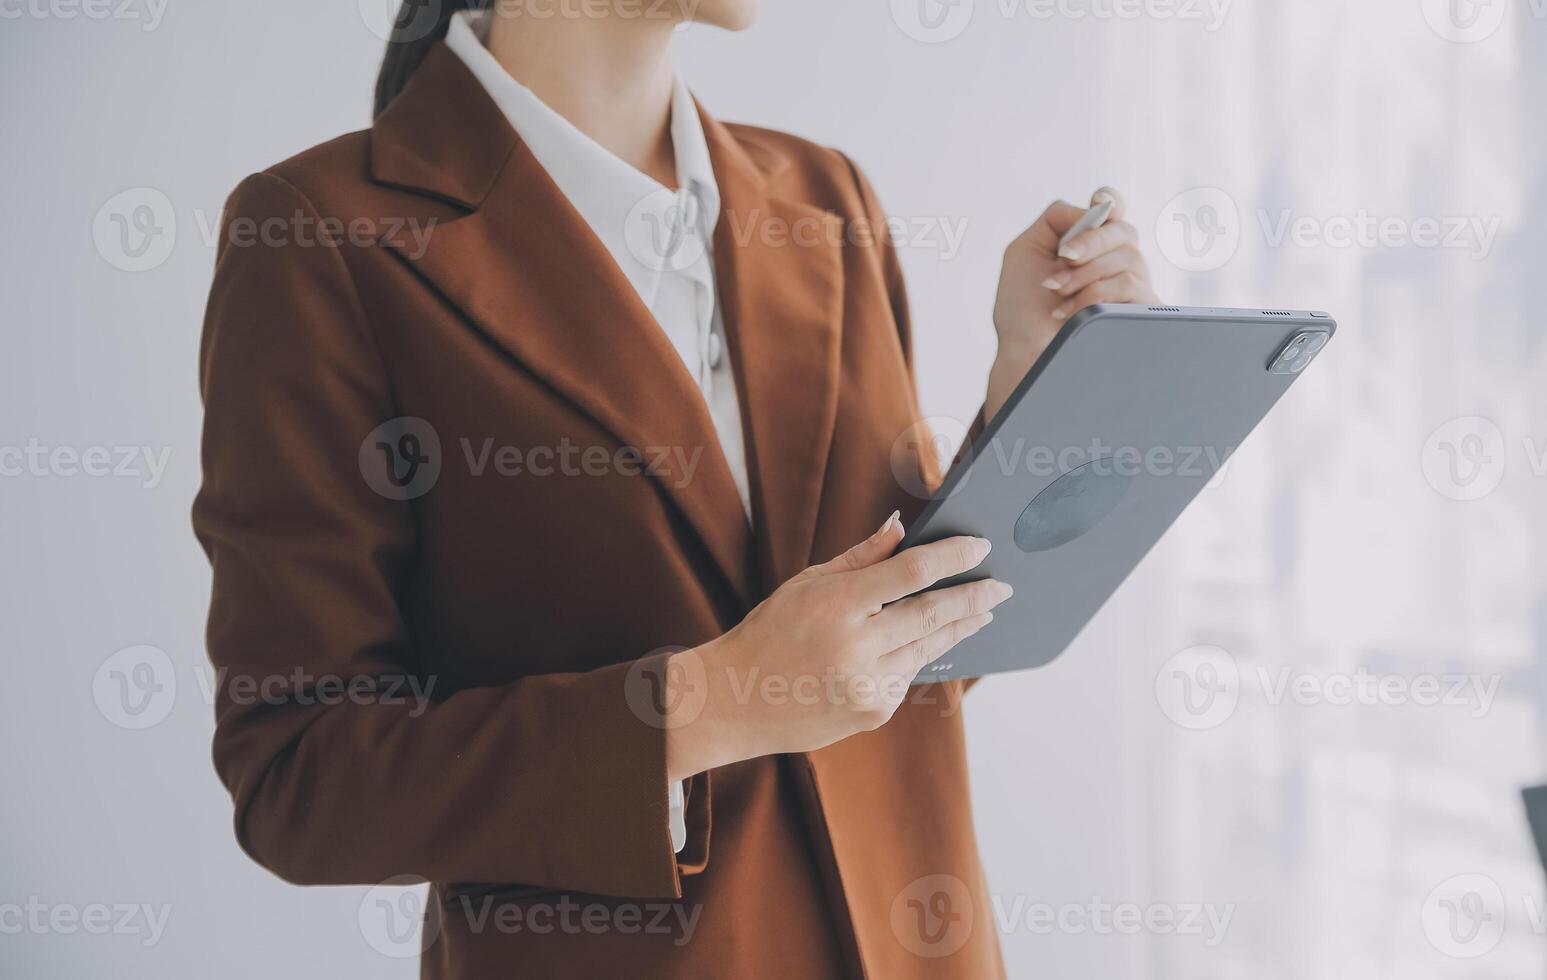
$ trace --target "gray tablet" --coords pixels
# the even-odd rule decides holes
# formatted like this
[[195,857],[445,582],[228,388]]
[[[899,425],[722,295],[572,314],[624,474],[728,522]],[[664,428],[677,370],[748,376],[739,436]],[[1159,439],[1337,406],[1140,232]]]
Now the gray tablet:
[[1017,594],[995,610],[995,621],[925,670],[920,681],[964,678],[1046,665],[1064,650],[1332,337],[1336,323],[1322,312],[1097,304],[1072,316],[973,446],[963,454],[905,537],[904,547],[965,533],[990,538],[994,549],[979,569],[939,585],[989,576],[1011,583]]

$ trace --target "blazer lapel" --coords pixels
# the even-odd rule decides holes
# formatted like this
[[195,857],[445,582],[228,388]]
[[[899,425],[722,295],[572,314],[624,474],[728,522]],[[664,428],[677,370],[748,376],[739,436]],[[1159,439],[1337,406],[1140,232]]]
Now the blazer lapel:
[[647,464],[662,451],[682,452],[668,472],[651,474],[657,487],[679,508],[743,603],[750,598],[751,533],[704,399],[674,349],[614,260],[523,144],[474,78],[451,52],[439,45],[372,130],[373,172],[380,182],[421,190],[474,210],[469,214],[438,224],[421,254],[398,248],[397,254],[437,288],[483,333],[625,445],[641,451]]
[[722,200],[714,250],[719,301],[735,368],[745,434],[762,591],[767,593],[809,564],[836,414],[839,380],[843,280],[841,218],[770,192],[768,176],[729,130],[700,111]]

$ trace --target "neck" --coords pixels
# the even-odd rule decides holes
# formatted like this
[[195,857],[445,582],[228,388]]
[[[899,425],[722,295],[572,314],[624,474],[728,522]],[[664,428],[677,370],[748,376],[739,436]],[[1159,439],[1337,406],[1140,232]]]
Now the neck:
[[673,21],[648,18],[529,17],[513,15],[502,2],[496,7],[488,38],[488,50],[512,76],[581,131],[620,158],[667,186],[675,186],[675,166],[669,126],[673,76],[670,54]]

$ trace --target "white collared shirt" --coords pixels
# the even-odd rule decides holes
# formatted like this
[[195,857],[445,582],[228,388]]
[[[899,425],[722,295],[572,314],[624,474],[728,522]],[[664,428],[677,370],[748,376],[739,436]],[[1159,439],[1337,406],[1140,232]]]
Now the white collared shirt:
[[[721,202],[697,106],[680,78],[674,80],[670,124],[679,189],[674,192],[611,153],[541,101],[533,92],[515,80],[485,47],[489,12],[459,12],[453,19],[445,41],[486,90],[540,164],[605,247],[660,326],[703,395],[747,517],[751,519],[747,471],[738,400],[716,296],[711,245]],[[668,786],[672,847],[680,853],[686,841],[684,785],[676,781]]]
[[674,80],[670,124],[679,189],[671,190],[608,151],[552,109],[510,75],[484,46],[489,11],[457,13],[450,26],[446,41],[490,95],[537,160],[608,251],[662,329],[704,397],[748,520],[751,516],[747,470],[738,399],[716,296],[712,249],[713,232],[719,218],[720,196],[698,110],[681,77]]

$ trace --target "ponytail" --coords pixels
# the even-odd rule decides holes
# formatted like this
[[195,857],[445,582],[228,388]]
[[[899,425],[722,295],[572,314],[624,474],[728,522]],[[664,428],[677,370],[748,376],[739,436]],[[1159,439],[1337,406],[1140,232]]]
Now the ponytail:
[[404,0],[397,12],[387,50],[376,84],[373,115],[379,116],[404,87],[434,45],[446,36],[453,16],[460,11],[488,9],[492,0]]

